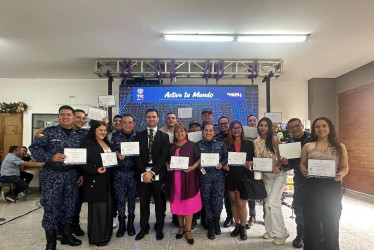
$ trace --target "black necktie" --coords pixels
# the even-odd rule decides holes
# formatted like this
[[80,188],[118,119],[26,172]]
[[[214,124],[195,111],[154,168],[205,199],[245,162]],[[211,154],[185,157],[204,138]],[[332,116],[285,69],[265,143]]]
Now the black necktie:
[[152,161],[151,150],[152,152],[152,147],[154,140],[154,136],[153,131],[154,133],[153,129],[149,129],[149,136],[148,134],[149,139],[149,143],[148,152],[149,150],[148,162],[151,163]]

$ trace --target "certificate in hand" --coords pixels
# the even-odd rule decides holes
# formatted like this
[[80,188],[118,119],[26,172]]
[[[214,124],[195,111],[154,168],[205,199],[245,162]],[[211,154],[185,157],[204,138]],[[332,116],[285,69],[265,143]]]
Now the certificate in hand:
[[139,156],[139,142],[137,141],[135,142],[121,142],[121,154],[125,156]]
[[111,107],[115,107],[115,99],[114,95],[99,95],[98,98],[98,102],[100,107],[102,107],[106,105],[106,106]]
[[171,169],[178,170],[188,170],[189,164],[189,157],[171,156],[170,167]]
[[202,140],[203,138],[202,133],[201,131],[198,131],[194,132],[189,132],[188,135],[188,139],[191,141],[196,143]]
[[243,126],[243,130],[246,137],[251,138],[256,138],[258,135],[258,131],[256,127]]
[[106,153],[101,153],[101,157],[103,165],[104,168],[113,167],[118,165],[117,157],[115,152],[108,152]]
[[244,152],[228,152],[228,165],[233,166],[244,166],[246,161],[246,153]]
[[336,162],[333,160],[326,160],[312,159],[308,159],[308,168],[309,176],[311,177],[330,178],[335,178],[336,172]]
[[88,110],[87,118],[91,119],[92,120],[102,121],[103,118],[107,117],[107,111],[99,108],[93,107],[89,107]]
[[66,157],[64,161],[65,164],[73,165],[82,164],[86,164],[87,150],[84,148],[64,148],[64,155],[66,155]]
[[299,142],[293,142],[295,143],[279,144],[279,146],[280,156],[289,159],[300,158],[301,156],[301,143]]
[[219,154],[217,153],[201,153],[201,160],[200,165],[203,167],[216,167],[219,163]]
[[253,160],[253,171],[260,172],[272,172],[272,158],[258,158],[254,157]]

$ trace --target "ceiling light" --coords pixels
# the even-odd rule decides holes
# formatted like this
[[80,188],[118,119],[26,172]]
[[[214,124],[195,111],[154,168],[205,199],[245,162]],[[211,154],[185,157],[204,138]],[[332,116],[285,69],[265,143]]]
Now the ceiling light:
[[165,34],[162,36],[165,40],[178,41],[182,41],[201,42],[225,42],[234,41],[234,36],[232,35],[219,35],[193,34]]
[[240,42],[259,43],[285,43],[304,42],[310,35],[311,34],[297,35],[263,35],[258,34],[254,35],[237,35],[237,39],[236,40]]

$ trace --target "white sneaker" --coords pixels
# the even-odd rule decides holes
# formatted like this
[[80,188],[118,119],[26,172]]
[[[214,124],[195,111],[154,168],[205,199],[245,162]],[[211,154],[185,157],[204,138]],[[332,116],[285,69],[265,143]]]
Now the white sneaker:
[[117,218],[113,218],[113,228],[116,228],[118,225],[118,219]]
[[17,197],[18,198],[22,198],[26,196],[27,195],[23,192],[20,192]]
[[276,238],[270,235],[270,234],[266,232],[263,236],[264,239],[273,239]]
[[277,245],[281,245],[285,244],[286,239],[291,235],[287,232],[287,234],[283,237],[277,237],[273,240],[273,244]]

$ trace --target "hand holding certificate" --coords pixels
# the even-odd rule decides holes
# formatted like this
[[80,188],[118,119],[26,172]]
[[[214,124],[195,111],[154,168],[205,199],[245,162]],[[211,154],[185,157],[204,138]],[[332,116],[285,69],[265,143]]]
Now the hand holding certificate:
[[87,152],[88,151],[84,148],[65,148],[64,150],[64,154],[66,157],[64,161],[65,164],[73,165],[82,164],[86,164]]
[[105,106],[110,107],[115,107],[115,99],[114,95],[99,95],[98,98],[99,106],[101,107]]
[[121,142],[121,154],[125,156],[139,156],[139,142],[135,141],[137,142]]
[[189,157],[171,156],[170,167],[173,170],[188,170],[189,164]]
[[201,153],[201,160],[200,165],[203,167],[213,167],[215,168],[219,163],[219,154],[217,153]]
[[258,158],[254,157],[253,160],[253,171],[260,172],[266,172],[271,173],[272,171],[273,166],[272,163],[272,158]]
[[243,130],[246,137],[251,138],[256,138],[258,135],[258,131],[256,127],[243,126]]
[[117,157],[115,152],[109,152],[105,153],[101,153],[101,157],[104,169],[105,168],[116,166],[118,165]]
[[312,159],[308,159],[308,169],[309,177],[329,178],[335,178],[336,172],[336,162],[333,160],[326,160]]
[[89,107],[88,110],[87,118],[94,120],[101,121],[107,117],[107,111],[99,108],[93,107]]
[[246,158],[246,153],[244,152],[228,152],[228,165],[235,166],[245,166]]
[[301,156],[301,143],[299,142],[293,142],[295,143],[279,144],[279,149],[281,157],[284,157],[288,159],[300,158]]

